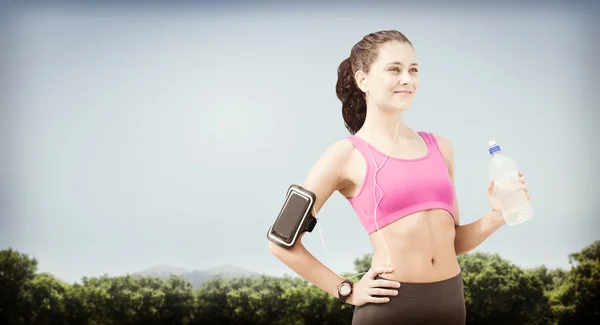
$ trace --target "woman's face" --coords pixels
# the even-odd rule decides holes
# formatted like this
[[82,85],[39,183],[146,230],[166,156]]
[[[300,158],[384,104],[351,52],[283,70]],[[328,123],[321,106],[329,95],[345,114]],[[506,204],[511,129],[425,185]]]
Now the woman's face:
[[368,74],[363,74],[357,71],[357,80],[361,89],[367,93],[367,100],[381,109],[388,110],[408,110],[419,85],[417,59],[413,47],[408,43],[404,43],[396,41],[392,41],[384,44],[380,48],[377,58],[373,63]]

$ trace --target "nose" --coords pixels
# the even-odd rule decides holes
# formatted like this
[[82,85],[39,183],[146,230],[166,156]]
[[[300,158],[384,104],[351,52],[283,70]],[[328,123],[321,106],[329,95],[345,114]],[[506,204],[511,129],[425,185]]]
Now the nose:
[[412,76],[406,71],[404,71],[404,72],[400,74],[399,83],[402,85],[407,85],[411,83],[412,83]]

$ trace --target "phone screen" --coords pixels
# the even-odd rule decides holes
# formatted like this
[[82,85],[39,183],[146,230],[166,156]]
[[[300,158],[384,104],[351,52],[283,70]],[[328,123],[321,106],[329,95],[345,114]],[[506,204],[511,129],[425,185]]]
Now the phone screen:
[[299,226],[310,203],[309,199],[296,193],[292,192],[282,210],[273,227],[273,231],[277,232],[281,237],[290,242]]

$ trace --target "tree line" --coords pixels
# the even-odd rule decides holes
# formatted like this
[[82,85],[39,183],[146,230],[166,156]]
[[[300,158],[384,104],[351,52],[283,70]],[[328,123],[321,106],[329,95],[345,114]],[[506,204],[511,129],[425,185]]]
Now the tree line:
[[[84,277],[80,283],[67,283],[50,274],[37,272],[37,260],[8,247],[0,252],[0,324],[63,325],[131,325],[145,324],[170,325],[209,325],[246,324],[269,325],[281,324],[290,325],[351,325],[353,306],[342,304],[332,297],[298,277],[288,275],[277,277],[263,275],[232,278],[216,277],[196,288],[189,282],[181,277],[173,275],[167,278],[129,275],[119,276]],[[459,256],[459,262],[463,271],[468,324],[554,325],[571,324],[600,324],[600,241],[596,241],[580,251],[569,255],[570,269],[549,269],[544,266],[527,269],[521,268],[495,254],[477,252]],[[364,255],[354,261],[356,273],[369,269],[369,255]]]

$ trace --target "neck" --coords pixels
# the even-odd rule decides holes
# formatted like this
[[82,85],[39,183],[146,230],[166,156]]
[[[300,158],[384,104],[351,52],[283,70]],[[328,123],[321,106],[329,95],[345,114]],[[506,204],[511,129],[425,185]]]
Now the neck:
[[385,112],[382,110],[375,108],[376,109],[367,110],[365,121],[362,128],[360,129],[360,133],[366,137],[377,142],[382,141],[390,142],[394,141],[394,137],[397,140],[402,137],[409,137],[413,132],[404,124],[402,111],[391,111]]

